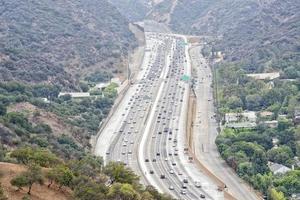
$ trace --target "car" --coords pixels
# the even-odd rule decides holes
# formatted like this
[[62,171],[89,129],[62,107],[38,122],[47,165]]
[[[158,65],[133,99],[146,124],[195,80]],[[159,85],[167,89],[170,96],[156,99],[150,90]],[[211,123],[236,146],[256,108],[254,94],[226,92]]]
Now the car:
[[145,159],[145,162],[149,162],[149,159]]
[[156,162],[156,161],[155,157],[153,160],[152,158],[152,162]]
[[160,152],[157,152],[156,155],[159,156],[160,156]]
[[183,181],[183,183],[188,183],[188,179],[186,178],[184,178]]
[[173,164],[171,165],[176,166],[176,163],[174,162],[171,163]]
[[154,174],[154,171],[152,170],[151,169],[149,173],[151,174]]
[[171,184],[169,187],[169,190],[174,190],[174,188]]
[[165,179],[165,175],[163,174],[161,174],[160,177],[161,179]]
[[122,155],[125,155],[127,153],[124,151],[123,150]]
[[200,182],[196,181],[195,182],[195,187],[200,188],[201,188],[201,186]]
[[132,154],[132,151],[130,150],[129,149],[128,154]]
[[205,195],[204,194],[200,194],[200,198],[205,199]]
[[185,189],[187,188],[187,185],[186,184],[182,184],[182,188]]
[[165,158],[165,161],[168,161],[168,158]]
[[125,143],[123,143],[123,146],[127,146],[127,144]]
[[174,170],[172,168],[169,172],[170,174],[174,174]]
[[186,193],[186,190],[181,190],[180,194],[181,193],[183,195],[187,194]]

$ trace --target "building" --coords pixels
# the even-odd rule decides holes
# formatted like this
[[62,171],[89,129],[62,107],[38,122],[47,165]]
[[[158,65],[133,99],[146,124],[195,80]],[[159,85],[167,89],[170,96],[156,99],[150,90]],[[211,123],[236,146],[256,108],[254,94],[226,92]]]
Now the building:
[[256,122],[257,117],[255,112],[253,111],[244,111],[246,112],[238,113],[226,113],[225,116],[225,126],[231,128],[252,128],[256,127],[257,123]]
[[300,124],[300,108],[296,108],[294,112],[294,119],[293,120],[295,124]]
[[109,83],[111,82],[104,82],[96,84],[95,89],[103,90],[104,89],[111,84]]
[[286,172],[291,171],[291,168],[289,168],[281,164],[270,162],[268,162],[268,166],[269,168],[275,175],[280,174],[285,174]]
[[276,120],[273,120],[269,121],[265,121],[262,123],[270,128],[276,128],[278,125],[278,121]]
[[225,116],[225,121],[226,123],[239,122],[243,122],[241,121],[248,122],[256,122],[257,117],[255,112],[253,111],[244,111],[246,112],[238,113],[226,113]]
[[273,116],[273,112],[267,111],[263,111],[259,113],[260,117],[272,117]]
[[58,96],[58,97],[66,95],[69,95],[73,98],[81,98],[90,97],[90,93],[86,92],[60,92]]
[[275,72],[271,73],[261,73],[247,74],[248,77],[251,77],[257,80],[272,80],[280,77],[280,73],[278,72]]

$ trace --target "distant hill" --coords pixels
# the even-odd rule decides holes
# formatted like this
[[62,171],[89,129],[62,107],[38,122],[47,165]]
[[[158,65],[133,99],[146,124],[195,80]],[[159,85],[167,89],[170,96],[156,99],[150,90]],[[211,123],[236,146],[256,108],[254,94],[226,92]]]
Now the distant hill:
[[[257,72],[277,70],[284,72],[287,78],[291,78],[300,77],[300,67],[299,63],[300,59],[300,0],[294,0],[213,0],[152,0],[149,5],[147,14],[145,18],[154,20],[165,23],[177,33],[197,35],[212,36],[215,40],[209,45],[212,51],[222,51],[225,55],[225,61],[239,63],[241,67],[250,72],[257,71]],[[130,16],[140,11],[133,9],[139,4],[146,4],[149,0],[138,0],[137,4],[132,8],[128,2],[126,5],[126,15]],[[116,5],[119,9],[121,7]]]
[[257,0],[218,0],[214,1],[206,0],[178,0],[177,5],[172,14],[170,25],[174,30],[182,33],[214,36],[218,36],[222,39],[214,44],[215,50],[220,50],[224,52],[228,61],[237,61],[242,62],[245,69],[251,71],[262,71],[266,70],[270,67],[285,68],[289,66],[294,66],[300,73],[300,68],[299,64],[300,58],[300,11],[300,1],[296,0],[269,0],[265,1]]
[[116,73],[122,70],[120,56],[126,57],[129,49],[137,44],[134,37],[128,27],[128,22],[119,12],[116,8],[105,0],[58,0],[54,1],[50,0],[34,0],[30,1],[12,0],[4,0],[0,2],[0,81],[19,80],[26,82],[33,83],[42,82],[58,84],[67,88],[76,88],[78,79],[97,70],[111,71]]
[[117,7],[122,14],[129,20],[134,22],[135,21],[142,21],[150,10],[152,4],[152,0],[109,0],[109,2],[110,2]]

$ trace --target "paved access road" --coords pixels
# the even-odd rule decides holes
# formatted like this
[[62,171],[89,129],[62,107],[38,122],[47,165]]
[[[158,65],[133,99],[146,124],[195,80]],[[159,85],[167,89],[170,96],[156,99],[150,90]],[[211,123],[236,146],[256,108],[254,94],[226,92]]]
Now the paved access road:
[[260,199],[233,171],[225,162],[220,156],[217,148],[215,142],[218,133],[217,128],[217,123],[214,117],[215,113],[214,111],[213,98],[213,90],[211,86],[212,82],[212,74],[211,70],[206,61],[203,57],[201,53],[201,46],[199,46],[191,49],[190,53],[192,61],[193,66],[195,70],[195,92],[197,96],[197,104],[196,119],[194,129],[194,139],[195,153],[198,159],[212,172],[227,185],[229,191],[236,199],[251,200],[255,200]]
[[139,73],[135,79],[126,95],[109,122],[102,132],[98,139],[95,149],[96,154],[104,157],[105,163],[111,160],[123,162],[130,167],[140,175],[143,183],[155,186],[159,191],[168,193],[178,199],[224,199],[222,192],[217,191],[217,186],[190,162],[185,151],[186,147],[185,134],[186,129],[187,105],[189,93],[191,70],[190,60],[188,54],[188,46],[186,38],[180,35],[153,33],[151,32],[146,32],[146,49],[143,64]]

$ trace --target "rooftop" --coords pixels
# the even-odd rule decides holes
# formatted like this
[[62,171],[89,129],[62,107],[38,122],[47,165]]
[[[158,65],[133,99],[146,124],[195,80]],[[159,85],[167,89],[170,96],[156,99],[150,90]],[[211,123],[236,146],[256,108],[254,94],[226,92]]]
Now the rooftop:
[[271,73],[261,73],[247,74],[248,77],[251,77],[257,80],[265,80],[267,79],[272,80],[280,77],[280,73],[278,72],[275,72]]

